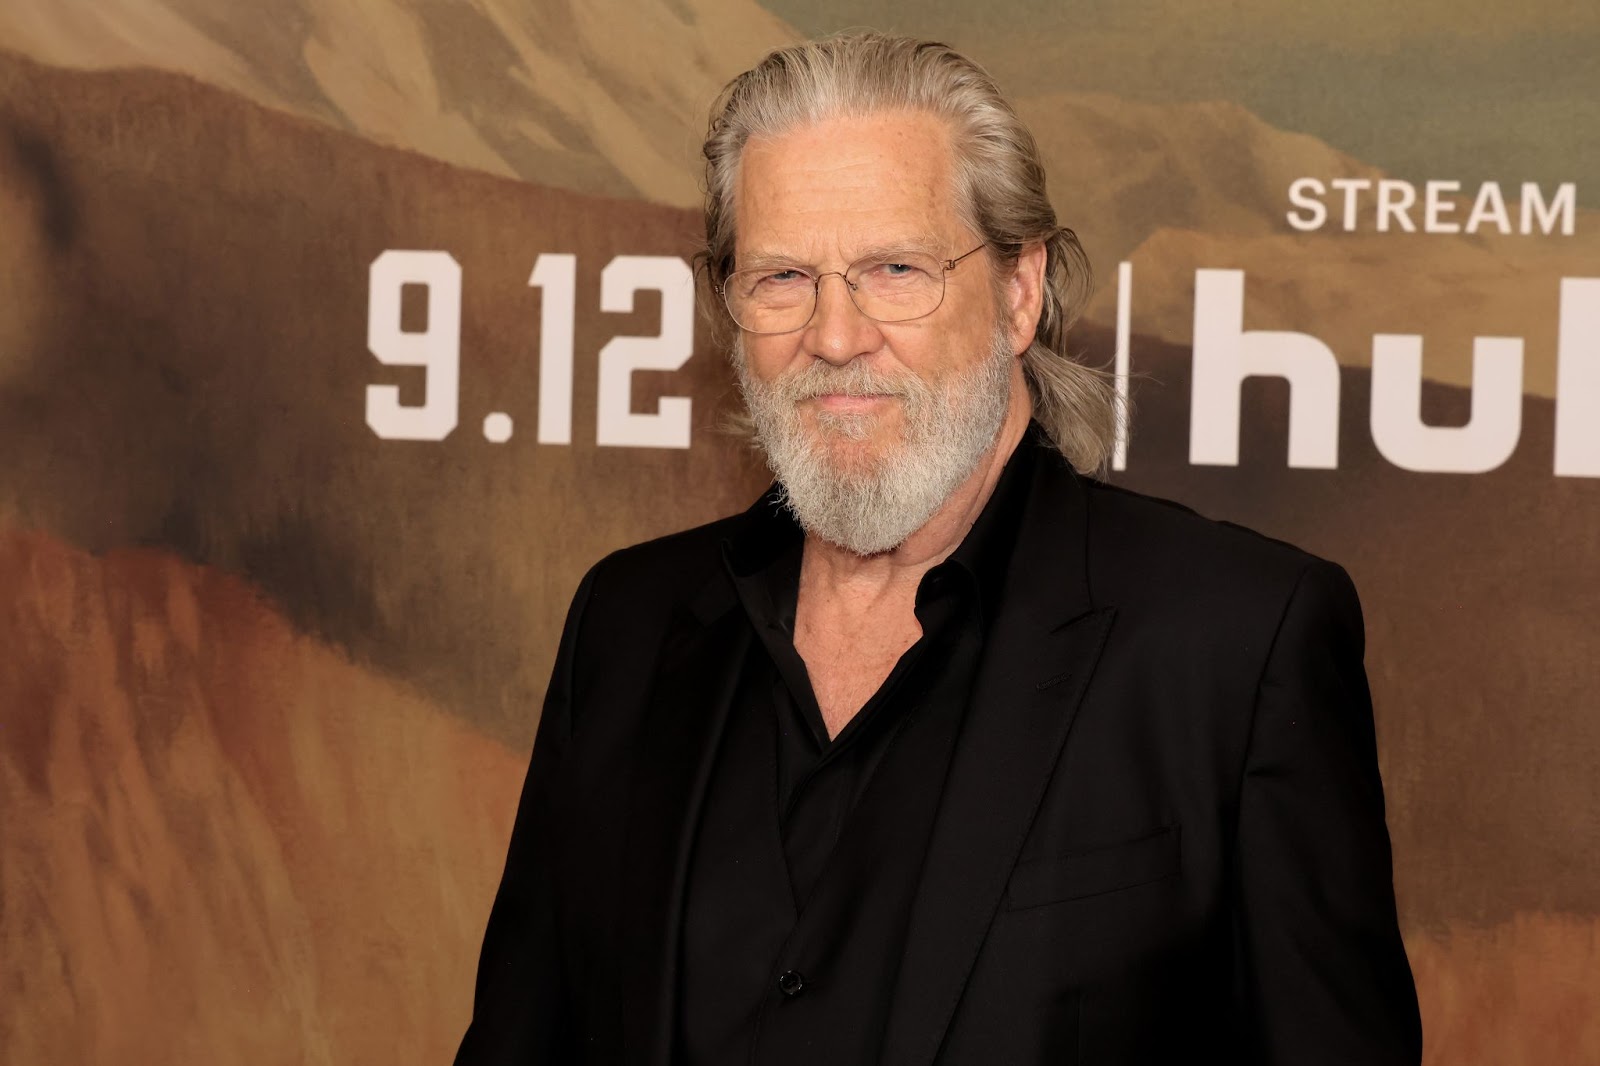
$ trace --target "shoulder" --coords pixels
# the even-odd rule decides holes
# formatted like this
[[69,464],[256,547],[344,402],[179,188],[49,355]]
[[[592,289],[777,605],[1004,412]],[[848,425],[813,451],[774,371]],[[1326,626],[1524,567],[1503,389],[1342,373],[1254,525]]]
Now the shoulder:
[[587,618],[625,617],[640,625],[658,624],[679,609],[691,606],[723,570],[723,545],[734,537],[746,515],[742,513],[610,552],[592,566],[584,580]]
[[1208,618],[1212,624],[1247,617],[1276,622],[1296,595],[1303,594],[1359,611],[1350,579],[1341,567],[1290,543],[1229,521],[1211,519],[1182,504],[1085,478],[1090,583],[1094,598],[1122,606],[1139,607],[1175,614],[1194,624]]

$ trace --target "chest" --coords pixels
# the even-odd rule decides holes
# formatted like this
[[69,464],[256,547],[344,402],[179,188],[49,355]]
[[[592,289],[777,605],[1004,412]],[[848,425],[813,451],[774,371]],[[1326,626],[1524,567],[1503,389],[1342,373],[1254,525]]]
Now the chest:
[[811,685],[830,736],[836,736],[884,683],[903,654],[922,636],[922,630],[909,604],[904,611],[884,611],[876,617],[854,616],[820,609],[807,613],[803,606],[796,619],[795,646],[805,664]]

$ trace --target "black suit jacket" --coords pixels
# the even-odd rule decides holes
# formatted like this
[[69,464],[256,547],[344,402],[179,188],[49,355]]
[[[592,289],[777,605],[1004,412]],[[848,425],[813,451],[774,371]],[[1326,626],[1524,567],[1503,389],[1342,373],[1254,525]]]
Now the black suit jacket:
[[[1214,1060],[1301,1065],[1418,1063],[1421,1039],[1415,995],[1397,925],[1358,601],[1345,572],[1292,547],[1177,507],[1080,477],[1052,452],[1037,462],[999,616],[994,618],[929,845],[880,1058],[888,1066],[970,1063],[1123,1064]],[[693,826],[751,630],[723,566],[722,547],[743,515],[612,554],[583,579],[568,616],[483,950],[473,1015],[457,1064],[665,1063],[671,1057],[680,919]]]

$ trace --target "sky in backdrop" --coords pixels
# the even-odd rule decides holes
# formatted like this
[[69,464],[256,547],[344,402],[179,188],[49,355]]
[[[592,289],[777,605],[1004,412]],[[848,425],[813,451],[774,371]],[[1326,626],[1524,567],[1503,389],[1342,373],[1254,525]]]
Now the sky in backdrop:
[[1484,0],[1467,6],[1451,0],[1345,0],[1339,3],[1288,3],[1271,0],[993,0],[979,9],[968,0],[761,0],[764,6],[808,35],[867,26],[946,40],[988,65],[1011,94],[1032,95],[1063,90],[1100,91],[1139,100],[1225,99],[1244,105],[1276,126],[1314,135],[1365,161],[1412,180],[1577,182],[1580,205],[1600,208],[1600,0]]

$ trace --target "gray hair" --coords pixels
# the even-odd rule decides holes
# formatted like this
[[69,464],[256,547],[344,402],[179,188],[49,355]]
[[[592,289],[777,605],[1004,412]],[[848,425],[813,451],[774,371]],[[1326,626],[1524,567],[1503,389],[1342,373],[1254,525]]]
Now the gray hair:
[[902,109],[929,112],[950,122],[955,150],[956,192],[965,223],[986,242],[1002,269],[1013,267],[1025,246],[1042,241],[1046,251],[1043,303],[1033,343],[1021,356],[1035,415],[1057,448],[1079,472],[1092,473],[1104,468],[1116,441],[1119,407],[1111,376],[1067,356],[1067,332],[1091,294],[1090,264],[1074,232],[1059,225],[1046,192],[1046,177],[1036,142],[989,74],[975,62],[944,44],[876,33],[849,33],[777,49],[725,87],[714,106],[703,152],[706,162],[705,249],[696,257],[711,288],[718,291],[734,268],[736,191],[742,149],[751,138],[773,136],[832,117]]

